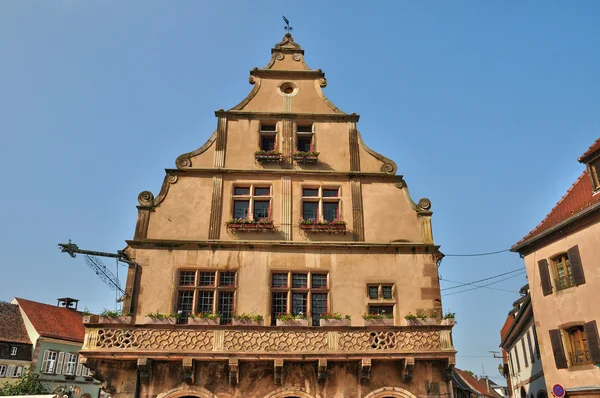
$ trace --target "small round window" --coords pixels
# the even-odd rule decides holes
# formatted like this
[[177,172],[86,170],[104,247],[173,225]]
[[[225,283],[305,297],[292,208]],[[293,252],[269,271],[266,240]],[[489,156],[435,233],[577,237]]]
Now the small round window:
[[290,95],[294,93],[295,89],[295,86],[291,83],[284,83],[280,85],[280,89],[282,93],[286,95]]

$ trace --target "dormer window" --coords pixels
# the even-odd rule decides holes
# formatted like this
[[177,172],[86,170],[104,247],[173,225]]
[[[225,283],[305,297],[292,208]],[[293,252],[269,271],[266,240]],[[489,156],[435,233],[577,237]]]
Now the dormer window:
[[589,163],[589,169],[592,180],[594,190],[599,190],[600,188],[600,157]]

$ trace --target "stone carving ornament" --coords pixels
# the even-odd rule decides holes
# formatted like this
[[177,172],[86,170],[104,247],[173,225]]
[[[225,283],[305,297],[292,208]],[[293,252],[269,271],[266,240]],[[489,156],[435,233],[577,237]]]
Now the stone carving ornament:
[[224,351],[254,351],[258,352],[263,351],[326,351],[328,346],[328,337],[326,332],[287,332],[231,331],[226,331],[224,337]]

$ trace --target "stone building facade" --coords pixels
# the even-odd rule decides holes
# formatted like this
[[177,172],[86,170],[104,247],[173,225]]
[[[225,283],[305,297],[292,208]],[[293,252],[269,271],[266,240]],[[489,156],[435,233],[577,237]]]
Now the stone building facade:
[[[203,146],[176,159],[176,169],[168,169],[161,190],[156,196],[146,190],[139,195],[138,218],[133,240],[127,241],[126,255],[130,260],[124,309],[133,315],[117,324],[91,317],[81,355],[113,397],[370,397],[415,397],[447,395],[452,391],[450,381],[455,358],[450,325],[443,323],[437,265],[442,256],[432,237],[430,200],[413,202],[394,162],[367,147],[357,129],[358,115],[344,113],[325,97],[322,90],[327,84],[323,71],[307,67],[302,49],[288,33],[274,48],[267,67],[251,69],[249,81],[253,88],[243,101],[228,111],[216,110],[217,128]],[[406,314],[429,314],[426,320],[406,320]],[[218,319],[206,319],[207,314],[219,314]],[[342,319],[325,319],[338,312]],[[172,313],[180,317],[156,319]]]

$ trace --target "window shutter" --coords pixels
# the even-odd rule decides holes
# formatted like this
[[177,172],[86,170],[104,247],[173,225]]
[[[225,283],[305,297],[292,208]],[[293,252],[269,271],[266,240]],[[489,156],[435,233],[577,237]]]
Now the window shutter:
[[520,373],[521,369],[520,365],[520,361],[518,355],[518,348],[516,344],[514,347],[514,356],[516,361],[517,367],[517,372]]
[[556,368],[559,369],[564,369],[568,367],[563,345],[562,341],[562,337],[560,329],[549,330],[551,344],[555,360]]
[[17,366],[17,370],[15,376],[16,377],[21,377],[23,369],[22,365],[21,367],[20,365],[18,368]]
[[597,326],[596,321],[592,321],[584,324],[584,329],[586,334],[588,347],[591,355],[592,361],[595,364],[600,364],[600,340]]
[[527,339],[529,350],[531,361],[532,365],[535,361],[535,357],[534,355],[533,348],[531,338],[531,331],[528,331],[527,334]]
[[62,369],[65,353],[63,352],[59,352],[57,362],[55,368],[55,374],[60,374],[62,373]]
[[576,285],[580,285],[585,283],[585,278],[582,266],[579,250],[577,245],[568,250],[567,252],[571,266],[572,275]]
[[539,270],[542,287],[543,295],[546,296],[552,293],[552,286],[550,280],[548,265],[548,261],[545,259],[538,261]]
[[7,368],[6,373],[6,377],[13,377],[14,366],[13,365],[9,365]]
[[76,376],[81,376],[82,368],[83,365],[80,362],[78,365],[77,363],[76,372]]
[[70,353],[65,353],[64,363],[62,369],[62,373],[66,375],[67,375],[68,367],[69,362],[72,354]]
[[524,361],[524,366],[527,367],[528,367],[528,363],[527,352],[525,346],[525,336],[523,336],[521,340],[522,346],[523,355]]
[[48,350],[45,350],[43,356],[41,371],[42,373],[46,373],[47,368],[47,364],[48,360],[49,352]]

